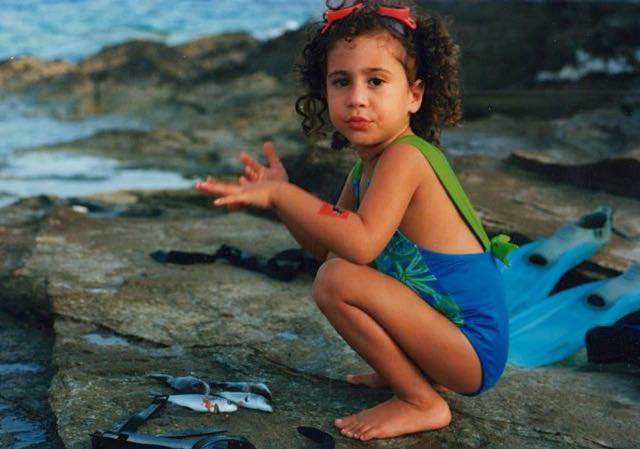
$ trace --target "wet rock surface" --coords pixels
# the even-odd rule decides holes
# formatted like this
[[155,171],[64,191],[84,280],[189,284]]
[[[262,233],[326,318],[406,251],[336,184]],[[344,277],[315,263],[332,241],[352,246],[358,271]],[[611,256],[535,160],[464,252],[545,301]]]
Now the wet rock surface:
[[[267,382],[274,395],[274,414],[243,410],[227,415],[201,414],[170,405],[140,430],[155,433],[191,428],[220,427],[247,437],[260,448],[306,447],[294,428],[299,425],[314,425],[335,435],[339,447],[356,447],[362,444],[344,439],[332,430],[332,419],[374,404],[389,397],[389,391],[352,387],[342,381],[344,374],[366,369],[356,355],[346,346],[312,303],[312,276],[303,274],[288,284],[219,261],[208,265],[180,266],[155,262],[148,254],[158,249],[212,252],[223,243],[250,250],[263,258],[295,245],[281,224],[241,212],[217,216],[203,208],[186,217],[177,214],[161,218],[121,217],[102,219],[75,212],[68,204],[54,207],[42,221],[33,248],[20,269],[44,290],[56,318],[53,357],[57,370],[49,391],[49,400],[57,420],[58,432],[66,448],[88,448],[88,434],[97,429],[108,429],[148,404],[151,392],[169,392],[163,385],[145,375],[158,371],[182,376],[191,373],[208,380],[250,380]],[[454,423],[445,430],[391,441],[370,443],[376,447],[516,447],[591,448],[602,447],[631,448],[640,436],[630,424],[640,417],[636,384],[638,368],[624,365],[600,367],[587,364],[584,351],[563,362],[547,368],[527,370],[510,366],[497,388],[477,399],[447,394],[454,413]],[[509,218],[489,213],[486,220],[495,224]],[[555,210],[557,220],[568,219],[561,210]],[[515,205],[521,213],[528,204]],[[547,212],[538,210],[542,223]]]
[[[11,287],[3,297],[3,305],[12,304],[13,312],[33,322],[47,306],[49,316],[55,316],[53,358],[56,370],[48,395],[62,443],[68,448],[89,448],[89,434],[98,429],[109,429],[149,403],[151,393],[169,391],[147,375],[156,371],[180,375],[192,373],[204,379],[265,381],[274,392],[274,414],[244,410],[228,415],[203,415],[171,405],[142,427],[142,432],[157,433],[188,428],[219,427],[247,437],[260,448],[305,447],[305,442],[294,432],[297,425],[312,425],[332,433],[342,448],[362,445],[342,438],[332,430],[332,419],[387,399],[389,391],[352,387],[342,381],[344,374],[366,369],[354,353],[343,343],[312,303],[312,276],[303,274],[288,284],[220,262],[208,265],[181,266],[157,263],[149,255],[154,251],[171,249],[211,253],[223,242],[265,257],[295,245],[281,224],[244,213],[223,214],[210,208],[206,199],[187,191],[146,193],[126,192],[81,200],[33,199],[3,210],[3,284]],[[447,394],[454,413],[454,422],[447,430],[371,444],[377,447],[472,447],[631,448],[639,436],[631,424],[640,417],[637,386],[638,368],[631,365],[589,366],[584,351],[552,367],[530,370],[510,366],[497,388],[477,399]],[[617,209],[616,226],[620,231],[583,271],[592,277],[619,271],[638,255],[638,201],[609,194],[580,195],[577,187],[556,185],[497,160],[469,156],[456,162],[462,180],[491,232],[518,229],[520,238],[537,238],[603,202]],[[76,207],[93,204],[93,212]]]
[[[363,444],[341,438],[333,429],[332,420],[389,398],[390,391],[351,387],[342,381],[344,374],[365,368],[312,304],[312,276],[304,273],[288,284],[219,261],[208,265],[180,266],[155,262],[149,255],[158,249],[213,253],[223,243],[266,257],[296,245],[280,223],[248,213],[225,214],[211,208],[208,199],[189,191],[134,191],[74,198],[37,197],[0,209],[0,305],[17,318],[0,317],[3,342],[0,376],[0,446],[15,447],[21,437],[35,438],[32,447],[88,448],[93,430],[107,429],[148,405],[151,392],[169,392],[147,373],[194,374],[206,379],[265,381],[274,393],[274,414],[244,410],[228,415],[204,415],[170,405],[140,430],[148,433],[216,426],[247,437],[259,448],[305,447],[306,442],[294,431],[297,425],[314,425],[335,435],[339,447],[359,447]],[[463,49],[463,82],[468,122],[443,134],[443,141],[458,174],[490,234],[508,232],[520,243],[539,238],[595,208],[606,204],[614,209],[614,237],[602,250],[563,279],[561,288],[588,280],[616,275],[640,259],[640,204],[637,191],[640,114],[635,50],[640,44],[632,32],[640,14],[637,7],[606,2],[484,3],[480,9],[449,2],[434,2],[434,8],[450,18]],[[325,139],[310,146],[300,136],[289,67],[303,35],[298,30],[264,43],[242,34],[204,38],[176,47],[138,41],[111,47],[77,64],[22,59],[0,62],[0,96],[17,95],[29,100],[40,113],[71,120],[106,113],[124,113],[143,124],[136,130],[111,129],[80,140],[24,151],[61,152],[107,156],[136,167],[171,169],[193,178],[213,174],[233,177],[238,171],[237,153],[243,149],[259,157],[261,141],[273,138],[294,182],[330,201],[356,159],[352,151],[331,152]],[[369,444],[375,447],[458,448],[633,448],[640,439],[635,423],[640,419],[639,367],[628,365],[595,366],[587,363],[584,351],[558,364],[532,371],[511,366],[495,389],[476,399],[448,393],[455,420],[446,430]],[[629,69],[614,76],[596,72],[576,80],[542,80],[539,73],[560,74],[565,66],[580,70],[579,49],[596,58],[625,54]],[[7,426],[19,421],[25,431],[6,431]]]

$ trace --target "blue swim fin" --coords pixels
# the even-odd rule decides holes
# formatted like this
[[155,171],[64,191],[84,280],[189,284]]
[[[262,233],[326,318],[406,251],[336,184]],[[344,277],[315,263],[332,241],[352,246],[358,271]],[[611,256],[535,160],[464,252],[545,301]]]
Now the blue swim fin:
[[529,308],[514,318],[510,324],[509,361],[519,366],[534,367],[555,363],[571,355],[585,346],[585,335],[588,330],[597,326],[611,325],[621,318],[640,309],[640,264],[635,264],[621,275],[613,278],[586,283],[560,292]]
[[607,207],[600,207],[573,222],[565,224],[549,237],[526,244],[509,254],[510,267],[502,267],[502,274],[505,285],[507,305],[511,319],[528,308],[537,304],[548,296],[558,281],[565,273],[593,255],[610,239],[612,226],[612,210]]

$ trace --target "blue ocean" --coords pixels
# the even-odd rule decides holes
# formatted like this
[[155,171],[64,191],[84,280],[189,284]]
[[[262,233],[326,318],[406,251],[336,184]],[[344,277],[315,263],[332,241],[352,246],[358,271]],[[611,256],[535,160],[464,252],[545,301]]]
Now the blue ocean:
[[[232,0],[177,0],[173,1],[153,0],[2,0],[0,8],[0,61],[27,56],[48,60],[78,61],[107,47],[134,39],[143,39],[175,45],[200,37],[229,32],[244,31],[261,40],[275,37],[310,20],[319,20],[325,3],[318,0]],[[102,129],[142,126],[126,117],[104,116],[82,121],[68,122],[36,114],[22,98],[9,97],[0,92],[0,208],[22,197],[41,194],[68,196],[79,191],[88,194],[112,190],[161,187],[170,188],[186,187],[193,182],[173,173],[131,169],[120,166],[117,162],[94,157],[62,156],[43,162],[41,157],[20,150],[32,147],[74,140],[89,136]]]
[[144,39],[162,42],[171,45],[179,44],[197,37],[228,32],[245,31],[260,39],[272,38],[287,30],[296,28],[306,21],[320,19],[324,4],[322,0],[177,0],[173,1],[159,0],[2,0],[0,10],[0,60],[21,56],[33,56],[44,59],[59,59],[76,61],[105,47],[133,39]]

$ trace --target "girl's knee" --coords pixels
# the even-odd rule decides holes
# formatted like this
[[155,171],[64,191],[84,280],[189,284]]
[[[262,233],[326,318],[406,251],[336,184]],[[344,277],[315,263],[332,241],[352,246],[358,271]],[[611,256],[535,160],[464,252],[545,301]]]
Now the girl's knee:
[[314,298],[321,311],[325,312],[329,309],[334,307],[341,301],[344,296],[344,288],[346,285],[345,272],[348,268],[349,262],[338,258],[332,258],[322,264],[317,273],[314,282]]

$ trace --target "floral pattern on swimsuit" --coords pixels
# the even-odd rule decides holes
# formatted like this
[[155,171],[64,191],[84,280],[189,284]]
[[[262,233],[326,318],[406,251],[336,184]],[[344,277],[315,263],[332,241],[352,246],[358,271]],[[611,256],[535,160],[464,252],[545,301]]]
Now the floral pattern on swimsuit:
[[[376,259],[376,266],[378,270],[393,277],[409,287],[419,296],[459,327],[464,324],[463,311],[451,296],[434,288],[439,284],[437,277],[433,274],[424,260],[418,246],[397,229],[391,239],[382,252]],[[362,162],[358,161],[352,170],[352,188],[355,199],[357,211],[360,204],[360,183],[362,175]]]
[[411,241],[400,231],[396,230],[390,241],[376,260],[376,265],[379,271],[386,273],[406,285],[428,302],[457,326],[462,326],[464,322],[462,310],[451,296],[440,292],[434,288],[438,281],[437,277],[433,274],[424,260],[416,244]]

